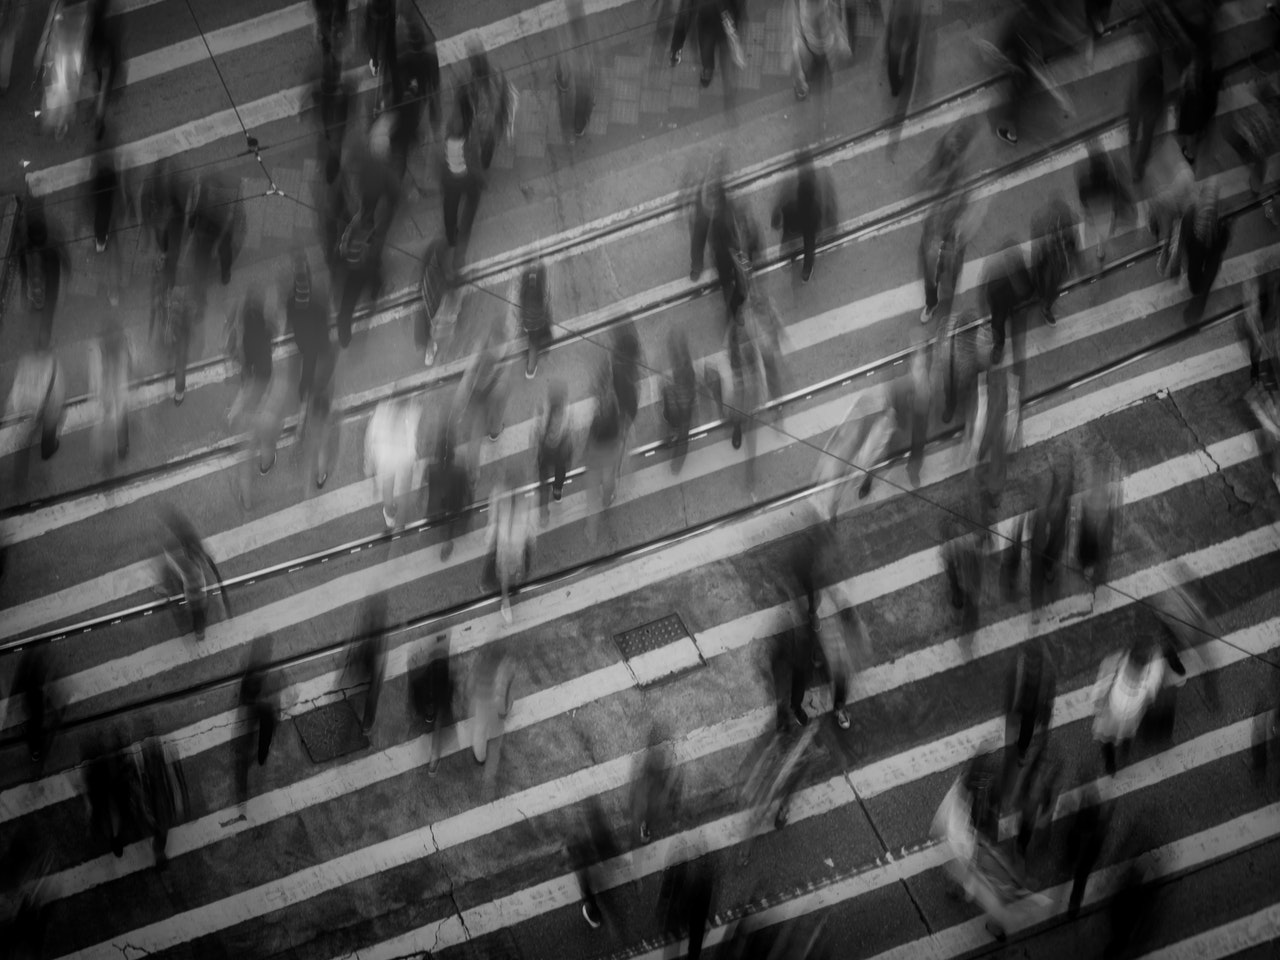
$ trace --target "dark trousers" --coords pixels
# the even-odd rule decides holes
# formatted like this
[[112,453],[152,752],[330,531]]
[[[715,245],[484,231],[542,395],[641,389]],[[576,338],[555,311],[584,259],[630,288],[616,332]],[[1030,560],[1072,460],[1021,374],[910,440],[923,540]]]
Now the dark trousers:
[[[253,705],[251,709],[253,723],[256,727],[257,761],[259,766],[265,765],[277,723],[277,718],[274,706],[266,702],[260,702]],[[255,738],[252,734],[242,739],[240,761],[237,766],[238,794],[241,802],[247,801],[248,795],[248,776],[252,758],[252,749]]]
[[390,70],[395,62],[394,48],[395,34],[395,13],[393,5],[387,13],[379,14],[372,3],[366,9],[366,52],[379,71]]
[[377,256],[371,251],[368,256],[370,262],[366,264],[348,266],[343,281],[342,297],[337,317],[338,339],[341,347],[346,348],[351,341],[354,310],[362,295],[367,291],[375,299],[381,282],[380,269]]
[[525,329],[527,344],[527,351],[526,370],[530,372],[536,371],[540,357],[550,346],[553,340],[550,325],[550,323]]
[[[896,0],[886,27],[886,62],[891,95],[897,98],[905,83],[914,78],[920,31],[920,12],[918,0]],[[854,35],[850,34],[851,42]]]
[[1153,91],[1138,90],[1131,97],[1128,114],[1128,129],[1130,145],[1130,165],[1133,181],[1137,183],[1143,181],[1146,166],[1151,154],[1155,129],[1159,122],[1163,107],[1161,87],[1157,85]]
[[732,255],[725,236],[728,228],[721,222],[714,221],[699,204],[695,213],[691,236],[691,273],[702,273],[706,245],[710,240],[714,262],[722,291],[731,314],[733,316],[745,301],[745,293],[738,281]]
[[1013,373],[1018,376],[1025,361],[1023,319],[1019,310],[1018,293],[1010,277],[1000,276],[990,280],[986,288],[986,295],[992,329],[992,363],[998,363],[1002,356],[1007,337],[1011,334],[1013,341]]
[[[570,443],[566,440],[559,445],[550,447],[544,446],[540,447],[538,459],[539,478],[542,483],[539,494],[541,510],[547,511],[553,495],[558,499],[561,494],[566,478],[571,456]],[[545,482],[549,479],[553,482],[549,485]]]
[[803,247],[803,270],[811,271],[816,255],[816,242],[821,213],[817,208],[804,209],[794,200],[783,205],[781,212],[784,242],[799,236]]
[[93,209],[94,231],[95,240],[100,244],[104,244],[108,241],[117,186],[117,180],[114,170],[107,165],[95,173],[93,182],[94,196]]
[[[442,202],[446,239],[449,246],[453,247],[457,245],[460,233],[464,240],[469,237],[476,213],[480,196],[480,186],[476,179],[470,176],[457,176],[447,173],[441,179]],[[461,222],[459,224],[459,209],[465,199]]]
[[172,350],[173,354],[173,367],[175,382],[175,389],[177,393],[185,393],[186,373],[189,357],[190,335],[189,323],[181,321],[174,325]]

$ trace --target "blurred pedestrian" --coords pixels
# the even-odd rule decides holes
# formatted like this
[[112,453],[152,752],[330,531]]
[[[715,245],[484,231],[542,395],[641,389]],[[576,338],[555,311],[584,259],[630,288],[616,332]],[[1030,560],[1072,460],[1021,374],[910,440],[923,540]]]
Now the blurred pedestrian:
[[1025,370],[1025,314],[1022,306],[1032,293],[1031,279],[1019,245],[1011,238],[1006,238],[1001,244],[1000,252],[989,257],[982,284],[982,298],[991,323],[991,365],[996,366],[1002,362],[1006,340],[1012,339],[1012,374],[1020,382]]
[[1193,40],[1194,48],[1182,71],[1179,83],[1176,136],[1181,151],[1188,163],[1194,166],[1200,145],[1218,108],[1219,80],[1214,69],[1212,47],[1212,30]]
[[406,524],[407,498],[411,488],[417,455],[418,426],[421,410],[416,398],[392,396],[379,402],[368,424],[365,439],[364,470],[366,477],[374,478],[376,491],[381,495],[384,524],[389,532]]
[[468,133],[466,123],[461,112],[454,111],[446,128],[440,167],[440,187],[446,239],[450,247],[457,248],[461,241],[462,247],[455,253],[455,264],[460,263],[474,222],[483,184],[483,177],[478,139]]
[[110,100],[121,70],[121,38],[117,20],[108,14],[108,0],[87,0],[86,15],[86,41],[87,65],[95,75],[96,87],[94,103],[95,140],[103,139],[106,116]]
[[340,61],[345,44],[348,21],[349,0],[311,0],[315,17],[315,34],[322,56]]
[[102,336],[91,342],[89,350],[89,374],[90,394],[94,399],[96,410],[95,444],[100,460],[107,466],[128,456],[129,444],[129,400],[131,365],[131,355],[126,337],[118,323],[111,322]]
[[1053,306],[1076,265],[1079,249],[1078,230],[1075,216],[1061,196],[1056,196],[1033,216],[1031,227],[1032,250],[1030,272],[1036,297],[1040,304],[1043,319],[1049,326],[1057,326]]
[[[1256,102],[1233,114],[1231,124],[1225,132],[1225,139],[1250,169],[1249,186],[1255,196],[1262,196],[1265,186],[1268,158],[1280,151],[1280,80],[1273,74],[1256,79],[1254,86]],[[1274,200],[1269,197],[1264,206],[1264,213],[1273,225],[1280,226],[1274,208]]]
[[416,712],[420,715],[430,736],[430,757],[427,771],[429,776],[436,776],[443,752],[444,729],[453,723],[453,686],[450,674],[450,647],[449,634],[445,632],[433,636],[428,642],[427,652],[420,670],[416,671],[410,679],[410,692]]
[[971,466],[976,464],[982,447],[989,414],[988,374],[992,349],[989,328],[979,323],[973,311],[966,310],[958,314],[948,314],[938,337],[938,361],[943,389],[941,419],[944,424],[950,424],[958,412],[964,426],[963,461]]
[[816,610],[807,599],[801,601],[803,612],[799,625],[787,630],[776,638],[771,653],[771,666],[776,705],[777,730],[782,733],[789,729],[793,721],[803,727],[808,725],[810,718],[804,707],[804,699],[812,678],[815,656],[818,652]]
[[472,756],[477,764],[484,765],[488,756],[489,740],[502,735],[502,722],[507,716],[513,703],[515,674],[513,658],[504,651],[489,648],[480,655],[472,682],[470,699],[472,710],[470,727]]
[[1093,736],[1100,744],[1107,774],[1114,776],[1118,768],[1127,761],[1129,747],[1150,707],[1154,704],[1164,684],[1166,661],[1149,641],[1138,640],[1128,645],[1122,652],[1110,655],[1101,664],[1092,695],[1094,710]]
[[611,338],[610,356],[612,367],[612,382],[616,397],[625,445],[639,410],[639,393],[641,369],[643,358],[638,334],[633,323],[625,322],[614,328]]
[[240,740],[240,759],[237,765],[238,797],[242,805],[248,801],[248,783],[255,740],[257,765],[264,766],[268,757],[279,715],[277,683],[269,673],[272,641],[270,634],[255,638],[251,647],[246,670],[240,684],[239,700],[248,734]]
[[362,731],[367,737],[373,728],[385,677],[389,638],[387,632],[387,605],[385,592],[374,592],[366,599],[360,612],[357,628],[358,645],[355,651],[355,665],[360,682],[369,682],[361,722]]
[[14,458],[14,484],[16,489],[23,490],[28,479],[30,450],[39,438],[41,460],[50,460],[58,450],[65,400],[65,384],[60,364],[52,350],[46,345],[24,352],[19,359],[5,409],[5,421],[21,423]]
[[679,769],[663,743],[667,739],[665,726],[655,722],[650,729],[647,748],[637,756],[631,799],[631,825],[640,844],[649,844],[653,838],[655,829],[662,833],[669,829],[676,817],[680,790],[680,778]]
[[1072,870],[1072,884],[1068,900],[1067,915],[1069,919],[1075,919],[1083,902],[1089,878],[1105,844],[1112,813],[1110,805],[1104,805],[1096,786],[1090,784],[1078,791],[1077,808],[1068,831],[1068,861]]
[[747,758],[737,778],[739,802],[747,813],[745,836],[739,844],[738,868],[747,868],[756,837],[768,829],[783,830],[789,821],[792,800],[811,762],[810,748],[819,726],[815,724],[806,727],[798,733],[777,731],[767,735]]
[[812,85],[817,84],[821,96],[825,97],[831,86],[836,64],[851,57],[850,40],[846,32],[845,12],[841,0],[786,0],[784,14],[790,44],[787,51],[796,100],[806,100]]
[[384,69],[389,73],[396,60],[395,50],[396,32],[396,0],[368,0],[365,11],[365,51],[369,57],[369,68],[373,77],[377,78]]
[[298,450],[317,490],[323,488],[336,461],[340,439],[340,418],[336,416],[333,407],[334,375],[334,360],[332,353],[318,366],[306,401],[298,439]]
[[705,248],[710,244],[718,279],[731,319],[735,318],[746,297],[745,276],[742,269],[756,262],[761,254],[760,238],[750,218],[733,204],[727,194],[725,180],[728,171],[726,154],[721,149],[710,157],[704,167],[693,167],[694,175],[689,193],[691,200],[691,281],[698,281],[703,273]]
[[19,271],[24,299],[29,311],[33,315],[34,343],[38,349],[52,344],[53,325],[63,279],[70,271],[70,262],[62,246],[51,237],[43,210],[39,202],[28,198],[22,209],[22,229],[17,246]]
[[746,480],[748,489],[754,499],[754,465],[759,433],[753,420],[766,399],[766,379],[762,353],[754,330],[742,323],[731,323],[726,334],[727,376],[709,362],[705,369],[707,389],[716,400],[720,416],[731,428],[731,444],[735,451],[745,444]]
[[486,546],[489,580],[499,589],[501,597],[500,608],[503,619],[509,624],[513,621],[509,595],[529,577],[537,533],[537,529],[526,494],[514,492],[510,479],[504,483],[494,484],[489,499],[489,518],[486,533]]
[[553,319],[550,288],[545,263],[540,258],[520,272],[511,282],[508,295],[510,305],[512,326],[522,331],[527,341],[525,372],[526,379],[532,379],[536,374],[541,356],[551,346]]
[[163,555],[159,561],[158,590],[165,597],[179,595],[185,602],[187,609],[186,620],[179,619],[180,629],[192,631],[196,640],[203,640],[208,619],[208,597],[216,589],[221,596],[225,615],[229,620],[233,615],[222,579],[215,563],[188,520],[171,507],[164,512],[167,534]]
[[378,208],[368,208],[362,204],[345,229],[339,242],[338,271],[342,293],[337,315],[338,341],[343,350],[350,344],[355,307],[366,292],[375,304],[383,286],[382,255],[385,238],[385,223],[390,211],[381,203]]
[[674,327],[668,332],[668,349],[670,376],[664,380],[662,391],[662,413],[664,421],[671,432],[670,440],[675,443],[671,465],[673,473],[679,473],[686,453],[697,400],[697,382],[686,336],[682,330]]
[[1068,526],[1074,483],[1072,472],[1069,466],[1060,465],[1051,469],[1049,487],[1046,498],[1036,510],[1032,524],[1030,550],[1030,587],[1033,609],[1042,606],[1049,597],[1050,587],[1055,581],[1059,564],[1063,557],[1069,535]]
[[481,169],[488,170],[497,146],[503,137],[513,137],[515,118],[520,96],[502,70],[494,66],[480,42],[473,39],[468,46],[468,79],[458,88],[456,104],[465,126],[465,135],[474,138],[478,147]]
[[1006,715],[1005,751],[1006,761],[1005,784],[1013,784],[1012,797],[1020,797],[1025,794],[1033,771],[1046,749],[1057,690],[1057,670],[1042,641],[1033,638],[1020,646],[1012,670],[1007,676],[1005,697]]
[[1260,386],[1272,394],[1280,387],[1280,296],[1280,272],[1273,270],[1260,277],[1252,276],[1245,278],[1243,285],[1244,303],[1239,322],[1239,331],[1249,350],[1251,388]]
[[190,808],[189,793],[181,765],[173,750],[155,737],[149,737],[142,744],[140,760],[140,787],[142,820],[152,835],[155,864],[161,870],[167,866],[167,839],[171,830],[186,820]]
[[933,205],[925,219],[918,254],[919,264],[924,283],[924,306],[920,318],[921,324],[927,324],[937,316],[940,307],[943,321],[949,316],[964,258],[964,247],[961,229],[961,215],[964,209],[964,197],[950,197]]
[[236,491],[238,502],[242,509],[250,510],[252,477],[255,466],[258,473],[265,476],[273,469],[276,460],[277,416],[272,397],[272,380],[273,364],[272,349],[273,331],[268,322],[261,289],[254,286],[247,291],[241,306],[228,317],[228,353],[238,359],[241,368],[240,389],[227,415],[228,425],[246,436],[249,455],[244,461]]
[[109,848],[117,859],[123,857],[125,835],[132,830],[135,810],[133,785],[130,766],[124,753],[124,744],[117,739],[110,749],[98,748],[87,753],[84,760],[86,797],[89,809],[91,834],[106,841]]
[[454,408],[455,421],[460,427],[460,438],[465,442],[482,433],[492,442],[496,442],[504,429],[505,411],[508,387],[501,359],[502,337],[502,322],[496,318],[490,320],[482,330],[479,343],[471,357],[455,395]]
[[1182,250],[1184,216],[1194,205],[1198,195],[1198,188],[1194,173],[1183,157],[1175,149],[1157,149],[1152,161],[1154,172],[1146,179],[1151,185],[1148,191],[1148,211],[1150,231],[1160,243],[1160,251],[1157,257],[1156,270],[1162,276],[1178,276],[1182,268],[1183,255]]
[[238,201],[238,192],[212,175],[196,178],[188,204],[188,229],[191,241],[192,280],[191,289],[198,318],[202,319],[207,306],[207,290],[212,277],[216,274],[222,286],[230,284],[232,267],[245,229],[243,207]]
[[602,358],[597,364],[591,394],[594,401],[585,454],[588,469],[599,478],[602,511],[611,505],[615,496],[618,473],[625,450],[625,438],[624,427],[613,382],[613,366],[610,360]]
[[27,5],[19,0],[0,0],[0,97],[8,91],[12,74],[12,64],[18,37],[23,29]]
[[332,344],[330,339],[328,302],[313,290],[311,267],[306,253],[297,250],[294,254],[291,283],[286,302],[286,327],[293,337],[300,359],[298,390],[298,401],[305,405],[312,394],[317,378],[317,372],[332,362]]
[[1096,258],[1100,262],[1106,258],[1106,246],[1110,241],[1118,224],[1128,219],[1131,209],[1131,201],[1128,190],[1121,181],[1113,159],[1095,143],[1090,143],[1088,157],[1077,166],[1076,179],[1080,203],[1085,215],[1086,238],[1082,246],[1096,245]]
[[455,266],[455,258],[446,240],[436,236],[428,245],[423,256],[423,269],[420,283],[421,303],[414,312],[414,331],[415,343],[422,352],[424,366],[432,367],[442,344],[451,347],[461,304],[462,294]]
[[571,144],[585,136],[594,107],[597,78],[596,66],[592,55],[587,25],[580,0],[568,0],[568,43],[556,62],[555,79],[561,127],[566,143]]
[[61,722],[62,708],[58,705],[54,690],[56,680],[49,651],[42,644],[25,648],[22,652],[14,676],[11,695],[21,704],[24,717],[24,737],[32,763],[41,769]]
[[567,403],[567,390],[562,381],[552,381],[548,386],[547,395],[539,404],[533,441],[537,454],[541,522],[545,525],[550,520],[550,501],[560,503],[567,474],[572,464],[573,450],[570,418]]
[[1093,475],[1081,501],[1077,555],[1082,571],[1091,571],[1093,583],[1098,584],[1107,582],[1115,542],[1119,515],[1123,503],[1123,480],[1117,467],[1113,464],[1107,467],[1095,466]]
[[[341,60],[333,55],[321,55],[319,77],[312,83],[311,104],[316,108],[315,121],[317,125],[317,156],[327,184],[335,183],[341,171],[344,143],[354,95],[354,86],[343,74]],[[342,2],[346,0],[319,0],[319,2]]]
[[885,41],[886,61],[891,96],[897,98],[905,87],[908,94],[913,89],[923,21],[921,0],[892,0],[885,21],[886,37]]
[[1184,312],[1184,319],[1191,324],[1201,319],[1231,236],[1229,223],[1222,214],[1216,186],[1210,183],[1200,187],[1195,204],[1184,216],[1182,228],[1182,246],[1189,288],[1193,295]]
[[1163,59],[1160,48],[1149,31],[1139,29],[1140,55],[1134,62],[1128,93],[1128,127],[1130,171],[1134,184],[1143,182],[1151,153],[1155,130],[1163,116],[1165,91]]
[[981,608],[985,554],[989,539],[989,531],[982,525],[955,517],[944,521],[942,528],[942,556],[951,607],[961,614],[961,632],[969,637],[977,630]]
[[746,6],[742,0],[679,0],[670,47],[670,61],[673,66],[680,64],[686,38],[692,26],[696,34],[699,51],[701,87],[707,88],[714,77],[717,51],[721,53],[722,77],[727,107],[733,108],[733,83],[728,70],[729,63],[743,70],[746,64],[740,36],[745,26]]
[[669,947],[663,956],[679,957],[682,940],[687,939],[684,955],[691,960],[698,960],[702,953],[704,939],[710,918],[714,892],[714,876],[707,858],[672,846],[663,875],[660,896],[660,910]]
[[407,15],[404,19],[406,29],[407,43],[399,58],[398,69],[401,102],[408,108],[415,109],[419,116],[426,105],[432,137],[438,135],[441,119],[441,83],[440,64],[435,35],[420,16]]
[[772,214],[771,225],[776,230],[782,230],[782,244],[800,238],[803,252],[801,278],[805,283],[811,278],[816,258],[816,245],[819,232],[834,228],[838,222],[835,193],[829,174],[825,170],[821,176],[814,168],[811,154],[806,148],[797,155],[797,171],[795,177],[782,189]]
[[441,561],[447,560],[451,556],[457,532],[465,522],[464,512],[470,496],[470,480],[466,462],[457,449],[455,428],[447,421],[440,426],[433,459],[428,469],[428,493],[427,516],[437,520],[444,519],[445,528],[441,551]]

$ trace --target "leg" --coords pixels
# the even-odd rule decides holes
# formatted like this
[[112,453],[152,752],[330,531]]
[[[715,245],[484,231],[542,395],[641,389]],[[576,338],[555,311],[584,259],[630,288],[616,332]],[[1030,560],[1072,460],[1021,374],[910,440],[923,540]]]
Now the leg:
[[345,349],[350,343],[352,335],[352,324],[354,309],[361,294],[364,283],[363,271],[357,268],[347,270],[343,283],[342,297],[337,317],[338,337],[340,346]]
[[457,245],[458,235],[458,213],[463,191],[452,177],[446,176],[441,179],[442,204],[447,244],[451,247]]
[[705,210],[699,202],[696,210],[692,227],[690,252],[691,258],[691,267],[690,276],[691,280],[697,280],[703,271],[704,265],[704,256],[710,225],[710,219]]

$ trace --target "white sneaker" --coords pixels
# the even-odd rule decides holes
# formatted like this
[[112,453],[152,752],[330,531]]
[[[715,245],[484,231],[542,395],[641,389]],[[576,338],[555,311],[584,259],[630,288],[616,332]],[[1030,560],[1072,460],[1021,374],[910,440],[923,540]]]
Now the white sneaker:
[[922,311],[920,317],[920,322],[922,325],[927,324],[933,319],[934,309],[926,307]]
[[424,357],[424,366],[429,367],[433,365],[438,352],[438,346],[433,340],[425,350]]
[[375,61],[372,58],[369,62],[369,68],[372,75],[375,79],[378,75],[378,69]]
[[387,529],[392,531],[396,525],[396,515],[394,511],[389,509],[384,506],[383,511],[384,522]]
[[501,604],[501,612],[504,622],[509,625],[513,622],[513,617],[509,600],[504,599]]

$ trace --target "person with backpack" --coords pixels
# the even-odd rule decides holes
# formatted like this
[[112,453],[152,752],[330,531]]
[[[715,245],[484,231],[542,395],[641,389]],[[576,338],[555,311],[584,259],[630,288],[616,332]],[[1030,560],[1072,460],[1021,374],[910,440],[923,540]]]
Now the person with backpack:
[[797,172],[795,178],[781,191],[772,214],[771,225],[776,230],[781,230],[783,243],[800,238],[803,251],[801,281],[808,282],[811,277],[815,263],[817,237],[820,231],[833,228],[838,222],[834,189],[829,174],[819,175],[814,166],[811,152],[806,149],[801,151],[797,157]]
[[918,254],[918,260],[924,283],[925,302],[920,317],[921,324],[927,324],[937,316],[941,306],[941,317],[944,325],[949,316],[964,258],[964,249],[961,231],[961,216],[964,210],[964,197],[956,197],[934,204],[924,222]]

